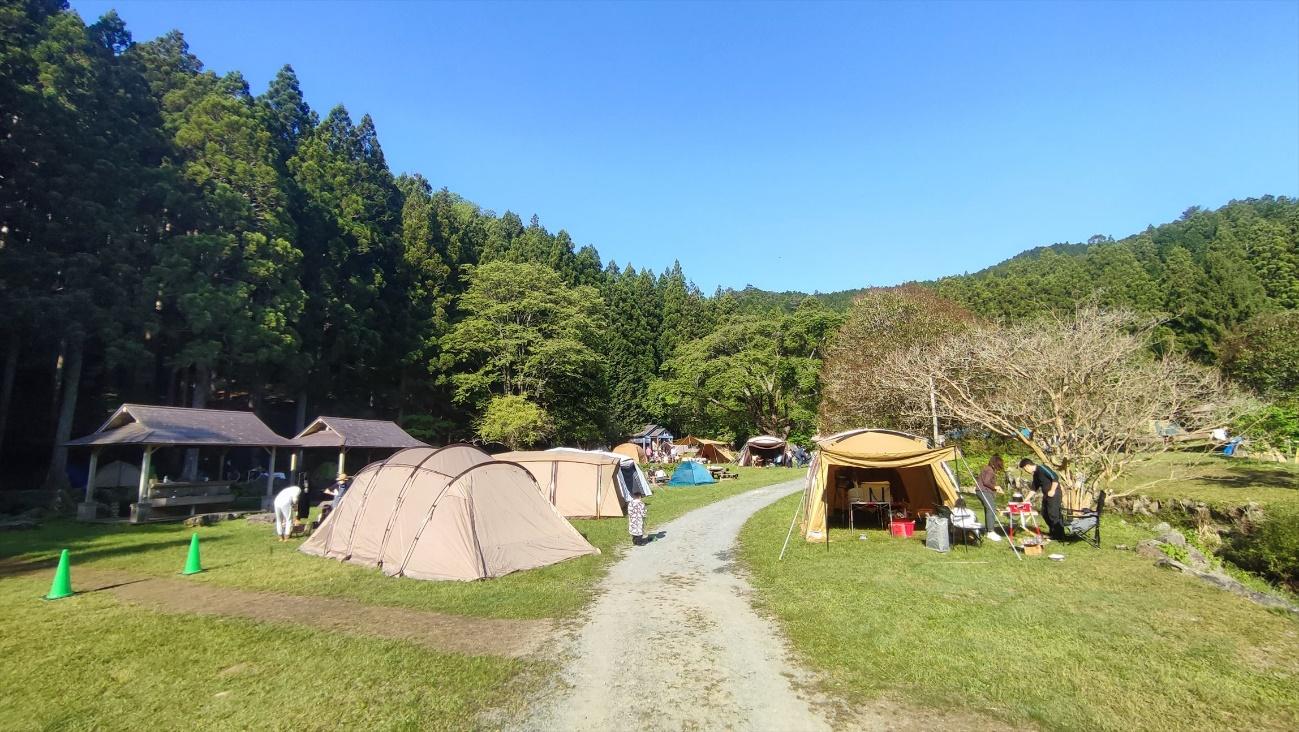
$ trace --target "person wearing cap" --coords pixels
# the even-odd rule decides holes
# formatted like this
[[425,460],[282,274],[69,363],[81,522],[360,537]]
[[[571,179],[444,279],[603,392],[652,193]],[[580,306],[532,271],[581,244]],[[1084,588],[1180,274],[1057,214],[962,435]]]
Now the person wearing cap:
[[1048,527],[1050,539],[1061,540],[1065,539],[1063,516],[1063,497],[1057,474],[1045,465],[1039,465],[1025,457],[1019,464],[1019,468],[1030,474],[1032,481],[1032,490],[1041,496],[1040,513]]

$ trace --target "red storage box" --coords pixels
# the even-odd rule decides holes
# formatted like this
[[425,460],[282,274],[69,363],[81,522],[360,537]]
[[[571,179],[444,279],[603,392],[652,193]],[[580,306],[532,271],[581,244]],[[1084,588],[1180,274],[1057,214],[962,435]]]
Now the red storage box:
[[895,520],[890,523],[890,531],[892,536],[908,538],[913,536],[914,530],[915,522],[911,520],[901,521],[903,520]]

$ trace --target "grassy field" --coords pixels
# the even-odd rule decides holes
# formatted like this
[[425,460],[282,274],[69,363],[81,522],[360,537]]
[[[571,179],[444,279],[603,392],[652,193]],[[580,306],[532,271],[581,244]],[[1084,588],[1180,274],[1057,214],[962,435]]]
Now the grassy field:
[[[331,729],[336,728],[426,729],[463,728],[479,713],[519,702],[527,684],[547,671],[534,662],[440,653],[414,644],[242,619],[169,614],[121,603],[109,592],[87,592],[55,603],[39,600],[49,587],[51,571],[0,575],[0,613],[10,631],[0,634],[0,689],[0,729],[205,728]],[[233,521],[199,529],[206,571],[185,581],[287,594],[345,598],[369,604],[499,618],[563,617],[577,612],[591,596],[595,585],[628,539],[624,520],[574,522],[602,554],[485,582],[443,583],[387,578],[378,571],[302,555],[296,544],[274,542],[270,526]],[[80,568],[112,569],[144,576],[176,577],[192,530],[173,523],[134,527],[53,522],[37,529],[0,533],[0,558],[9,565],[54,559],[61,548],[71,549],[74,589]],[[698,506],[759,486],[800,477],[798,470],[741,469],[742,478],[711,486],[661,489],[649,500],[651,528]]]
[[1203,453],[1171,452],[1156,456],[1151,460],[1138,465],[1117,483],[1116,490],[1162,499],[1175,498],[1192,499],[1216,506],[1237,506],[1252,501],[1268,506],[1299,509],[1299,465],[1231,458]]
[[741,555],[750,569],[761,605],[779,619],[798,653],[811,666],[824,671],[830,691],[851,701],[886,699],[927,707],[967,711],[1011,725],[1036,724],[1047,729],[1294,729],[1299,727],[1299,622],[1164,569],[1114,545],[1132,546],[1148,533],[1115,517],[1105,523],[1104,549],[1065,544],[1063,563],[1034,558],[1017,561],[1003,542],[942,555],[925,549],[920,539],[894,539],[875,529],[866,541],[855,541],[844,528],[833,533],[830,548],[794,539],[783,563],[776,559],[799,497],[786,498],[754,516],[741,535]]

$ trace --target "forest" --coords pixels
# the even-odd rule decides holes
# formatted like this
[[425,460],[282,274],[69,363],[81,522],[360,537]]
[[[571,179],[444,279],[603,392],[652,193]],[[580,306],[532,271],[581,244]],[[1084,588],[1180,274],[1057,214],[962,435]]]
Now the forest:
[[[237,71],[222,76],[205,69],[178,31],[138,43],[114,12],[88,25],[60,0],[5,0],[0,16],[0,270],[0,455],[6,487],[65,482],[66,439],[92,430],[121,402],[253,409],[283,435],[318,414],[394,419],[426,441],[477,440],[512,445],[613,443],[648,422],[728,440],[772,432],[805,442],[823,426],[821,389],[824,354],[854,331],[864,293],[770,293],[752,288],[701,293],[678,264],[660,272],[610,260],[533,216],[488,211],[418,173],[390,170],[373,120],[338,105],[322,113],[309,105],[289,64],[257,95]],[[979,318],[1010,322],[1087,300],[1161,316],[1157,348],[1225,369],[1242,383],[1285,404],[1299,394],[1299,202],[1267,196],[1231,202],[1216,210],[1190,209],[1178,220],[1118,240],[1105,236],[1032,250],[981,272],[910,285]],[[861,259],[860,280],[873,280],[868,258]]]

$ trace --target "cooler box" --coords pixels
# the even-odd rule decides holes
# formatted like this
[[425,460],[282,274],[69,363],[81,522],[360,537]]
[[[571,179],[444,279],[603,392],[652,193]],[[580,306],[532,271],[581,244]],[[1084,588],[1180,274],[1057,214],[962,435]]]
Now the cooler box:
[[908,538],[913,536],[914,530],[914,521],[910,520],[895,520],[890,523],[890,531],[892,536]]

